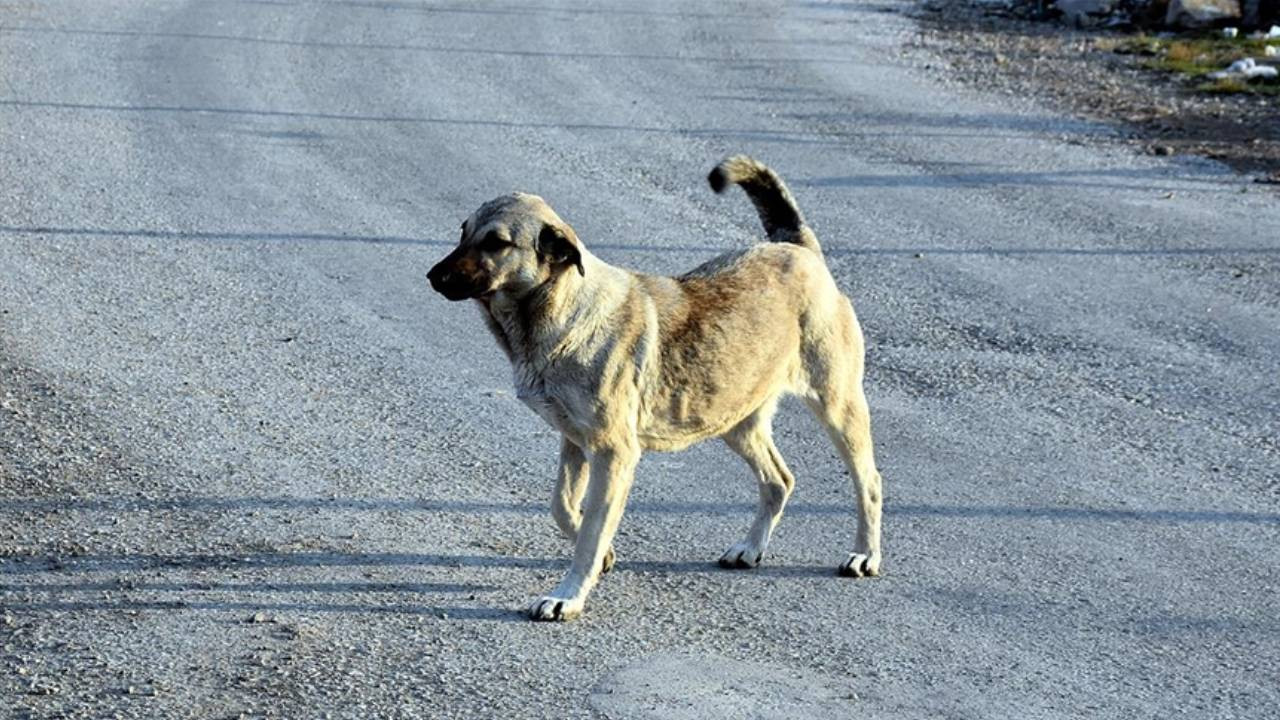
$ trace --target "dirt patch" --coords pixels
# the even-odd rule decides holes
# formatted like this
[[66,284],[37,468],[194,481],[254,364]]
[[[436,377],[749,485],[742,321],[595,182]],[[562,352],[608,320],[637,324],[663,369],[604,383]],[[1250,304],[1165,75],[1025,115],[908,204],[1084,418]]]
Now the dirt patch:
[[593,708],[609,717],[631,720],[694,720],[711,717],[780,720],[799,717],[856,718],[864,714],[850,683],[809,670],[764,662],[744,662],[723,656],[660,653],[635,660],[607,677],[593,690],[590,701]]
[[[1240,171],[1255,174],[1260,182],[1280,183],[1280,99],[1269,86],[1213,87],[1200,71],[1183,72],[1169,64],[1171,47],[1174,61],[1186,46],[1209,41],[1217,30],[1179,36],[1150,36],[1135,32],[1073,29],[1057,22],[1030,20],[1035,3],[1017,0],[1012,4],[993,5],[967,0],[927,0],[914,12],[922,30],[909,47],[933,55],[932,69],[941,68],[962,82],[990,91],[1034,98],[1057,110],[1116,126],[1119,138],[1142,152],[1160,155],[1192,154],[1221,161]],[[1241,52],[1247,52],[1246,39],[1240,38]]]
[[47,497],[71,496],[130,474],[130,464],[106,439],[86,422],[83,415],[46,376],[16,361],[0,347],[0,501],[15,495]]

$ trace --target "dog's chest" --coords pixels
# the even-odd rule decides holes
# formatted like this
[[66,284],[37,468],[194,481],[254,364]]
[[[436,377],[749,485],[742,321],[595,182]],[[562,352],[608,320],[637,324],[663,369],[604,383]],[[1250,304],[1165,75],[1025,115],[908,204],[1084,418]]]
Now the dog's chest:
[[524,363],[517,363],[514,368],[514,379],[517,398],[549,424],[564,433],[572,433],[574,430],[567,404],[557,397],[549,388],[548,378]]

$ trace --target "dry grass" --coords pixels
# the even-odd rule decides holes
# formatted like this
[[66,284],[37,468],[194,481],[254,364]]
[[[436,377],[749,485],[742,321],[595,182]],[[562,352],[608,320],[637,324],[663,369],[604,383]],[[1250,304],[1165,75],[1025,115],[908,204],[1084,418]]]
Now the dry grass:
[[1168,44],[1164,54],[1164,61],[1172,63],[1193,63],[1202,62],[1207,56],[1200,44],[1183,41],[1175,41]]

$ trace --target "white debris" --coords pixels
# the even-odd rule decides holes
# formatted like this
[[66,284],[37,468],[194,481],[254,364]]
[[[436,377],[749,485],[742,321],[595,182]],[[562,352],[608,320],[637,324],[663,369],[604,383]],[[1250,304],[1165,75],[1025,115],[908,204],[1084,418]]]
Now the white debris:
[[1244,58],[1230,64],[1225,70],[1209,73],[1208,78],[1213,79],[1242,78],[1246,79],[1263,78],[1276,78],[1280,73],[1276,68],[1264,65],[1258,65],[1253,58]]
[[1238,37],[1238,28],[1234,27],[1223,27],[1222,30],[1222,35],[1224,38],[1231,39]]
[[1280,46],[1274,45],[1268,45],[1265,49],[1265,57],[1273,57],[1280,56]]

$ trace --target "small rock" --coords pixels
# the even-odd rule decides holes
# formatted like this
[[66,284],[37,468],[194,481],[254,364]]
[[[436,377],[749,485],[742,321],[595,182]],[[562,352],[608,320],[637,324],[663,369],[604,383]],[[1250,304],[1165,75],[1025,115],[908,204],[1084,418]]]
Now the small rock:
[[1113,30],[1131,30],[1135,27],[1132,17],[1125,13],[1115,13],[1108,16],[1103,23],[1102,27]]
[[1209,26],[1223,20],[1239,19],[1241,15],[1241,7],[1238,0],[1171,0],[1167,6],[1166,25],[1187,28],[1195,28]]
[[1085,27],[1095,25],[1110,14],[1113,8],[1113,0],[1055,0],[1054,5],[1062,14],[1062,18],[1065,23],[1078,27]]

